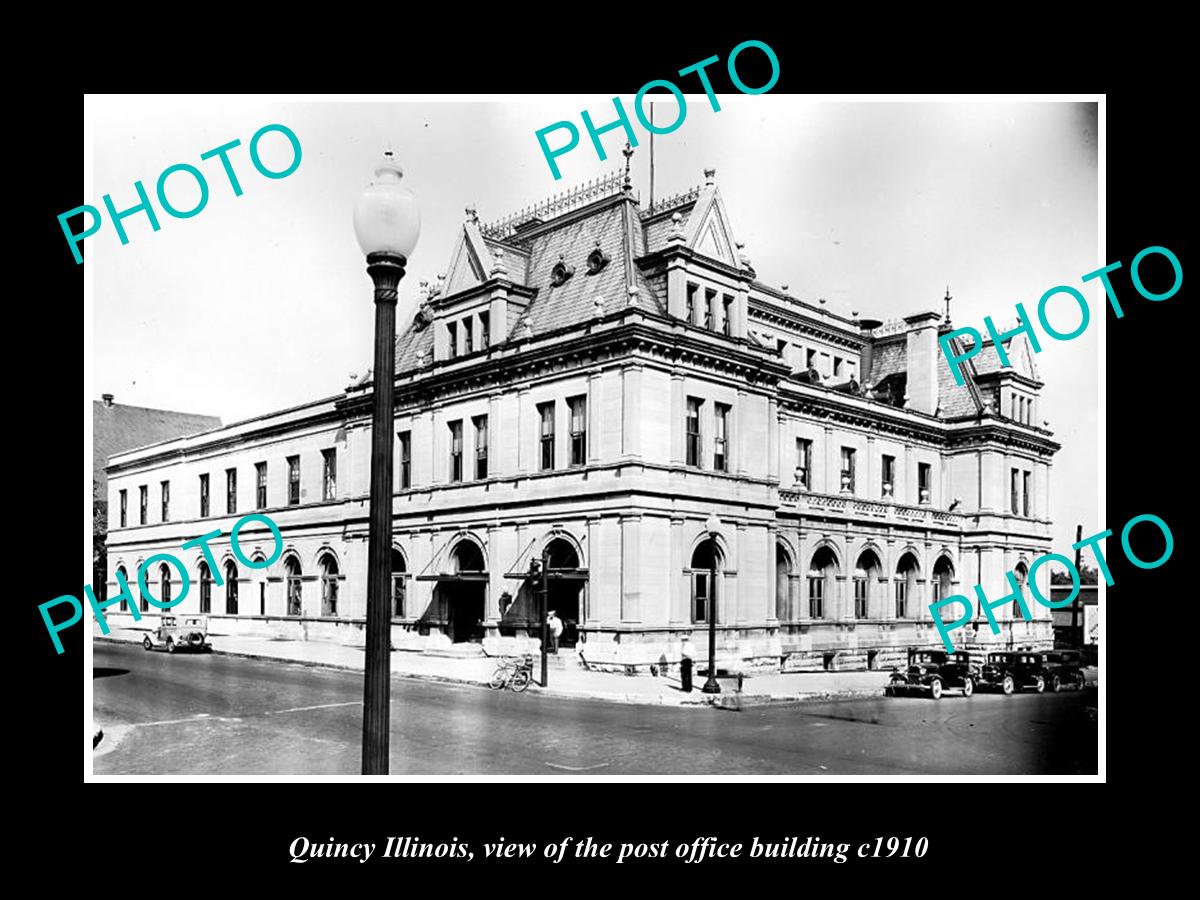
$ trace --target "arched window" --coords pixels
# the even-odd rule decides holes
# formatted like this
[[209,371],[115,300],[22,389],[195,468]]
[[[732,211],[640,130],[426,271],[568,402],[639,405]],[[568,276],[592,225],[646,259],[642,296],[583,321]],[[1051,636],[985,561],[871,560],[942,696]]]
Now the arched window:
[[224,575],[226,582],[226,614],[237,614],[238,610],[238,570],[236,565],[232,560],[228,560],[225,565]]
[[[1014,570],[1014,576],[1022,594],[1023,594],[1027,583],[1028,569],[1023,562],[1018,562]],[[1021,604],[1015,599],[1012,608],[1012,618],[1015,620],[1022,617]]]
[[856,564],[854,578],[855,619],[866,619],[870,617],[871,599],[873,592],[872,583],[877,581],[881,567],[878,557],[872,550],[865,550],[860,555]]
[[[932,572],[932,598],[935,603],[952,595],[952,585],[954,574],[954,568],[948,557],[940,556],[935,563]],[[951,604],[947,607],[942,608],[943,621],[950,621],[955,617],[957,604]]]
[[897,566],[895,582],[895,618],[900,619],[908,618],[908,598],[917,596],[916,591],[919,574],[919,567],[915,556],[911,553],[906,552],[901,557]]
[[320,561],[322,592],[322,616],[334,617],[338,615],[337,601],[338,597],[338,568],[335,558],[330,554],[325,554]]
[[300,564],[295,557],[289,557],[285,563],[286,592],[287,598],[287,616],[302,616],[302,576]]
[[[118,587],[128,583],[128,575],[124,565],[117,567],[116,573],[120,576],[117,580]],[[127,595],[123,593],[119,608],[121,612],[129,612],[128,600],[123,598]]]
[[576,569],[580,568],[578,555],[570,542],[559,537],[549,542],[545,550],[547,569]]
[[829,547],[821,547],[813,554],[808,575],[809,616],[813,619],[825,618],[829,609],[826,604],[827,597],[832,602],[835,590],[836,576],[839,566],[836,556]]
[[172,596],[171,576],[170,566],[165,563],[160,566],[159,577],[160,575],[160,603],[165,607],[169,606]]
[[714,620],[719,622],[719,612],[716,608],[717,594],[717,587],[712,577],[713,573],[721,570],[723,561],[719,549],[711,537],[698,544],[693,554],[691,562],[692,610],[693,622],[697,624],[708,624],[710,609],[713,610]]
[[140,578],[143,571],[143,565],[140,561],[137,568],[138,576],[139,607],[142,612],[149,612],[149,603],[145,592],[141,588],[142,579]]
[[793,607],[791,595],[791,586],[792,562],[790,556],[781,544],[776,544],[776,592],[775,617],[780,620],[786,620],[791,619]]
[[461,540],[452,554],[456,573],[469,572],[482,572],[485,568],[482,552],[471,540]]
[[207,563],[202,561],[199,565],[200,605],[200,612],[203,614],[209,614],[211,610],[212,587],[213,581],[211,571]]
[[393,595],[393,618],[403,618],[405,614],[406,576],[406,564],[403,554],[397,549],[393,548],[391,556],[392,589]]

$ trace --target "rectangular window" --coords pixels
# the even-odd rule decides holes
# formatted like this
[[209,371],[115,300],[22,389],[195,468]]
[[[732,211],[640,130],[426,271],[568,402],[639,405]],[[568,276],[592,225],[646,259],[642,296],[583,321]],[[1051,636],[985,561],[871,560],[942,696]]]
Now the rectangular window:
[[728,432],[730,407],[726,404],[714,403],[714,459],[713,466],[714,470],[723,472],[728,471]]
[[710,607],[710,572],[693,572],[693,622],[707,624]]
[[398,434],[400,461],[399,489],[407,489],[411,487],[411,431],[403,431]]
[[488,475],[488,416],[473,417],[473,422],[475,434],[475,479],[486,479]]
[[336,448],[330,448],[322,451],[323,463],[323,500],[329,501],[336,499],[336,487],[337,471]]
[[1026,470],[1023,474],[1022,496],[1023,500],[1023,515],[1030,518],[1031,512],[1031,491],[1032,473]]
[[833,376],[840,379],[843,374],[843,358],[834,355],[833,360]]
[[120,527],[127,527],[127,490],[121,489],[119,493],[120,519]]
[[142,525],[147,524],[148,514],[148,486],[143,485],[139,487],[140,518],[138,523]]
[[841,490],[848,492],[853,493],[855,488],[855,461],[856,451],[852,448],[842,447],[841,452]]
[[868,577],[860,577],[854,579],[855,619],[866,619],[868,616]]
[[817,619],[823,618],[823,600],[825,581],[824,576],[813,576],[808,578],[809,606],[809,614],[810,618]]
[[907,588],[907,577],[903,577],[895,582],[895,600],[896,618],[901,619],[906,616]]
[[931,465],[927,463],[918,463],[919,499],[921,503],[927,503],[931,502]]
[[700,406],[705,401],[692,397],[687,397],[687,465],[696,466],[700,465]]
[[1017,395],[1014,394],[1010,396],[1010,418],[1015,421],[1018,420],[1018,400]]
[[554,469],[555,450],[554,446],[555,412],[555,402],[551,402],[539,404],[537,408],[540,424],[540,470],[546,471]]
[[457,355],[457,324],[452,322],[447,324],[448,340],[448,358],[455,358]]
[[811,473],[812,441],[808,439],[798,438],[796,442],[797,453],[796,476],[796,484],[807,490],[811,490]]
[[714,327],[713,317],[716,300],[717,292],[711,289],[705,289],[705,304],[703,328],[713,331]]
[[204,473],[199,476],[200,480],[200,517],[208,517],[210,514],[210,477],[208,473]]
[[1010,501],[1011,511],[1013,515],[1018,515],[1020,510],[1019,498],[1020,484],[1020,471],[1015,468],[1011,468]]
[[453,483],[462,482],[462,420],[457,420],[448,423],[450,434],[450,460],[449,481]]
[[881,489],[882,496],[886,498],[893,496],[894,492],[895,462],[895,457],[888,455],[882,455],[882,462]]
[[300,501],[300,456],[292,456],[287,458],[288,472],[288,505],[297,505]]
[[688,283],[686,293],[686,319],[689,324],[695,324],[696,319],[695,300],[698,286],[694,284]]
[[480,349],[485,350],[489,348],[490,344],[490,336],[489,329],[490,315],[487,311],[479,313],[480,331]]
[[732,333],[731,314],[734,298],[729,295],[723,295],[722,333],[729,337]]
[[169,481],[163,481],[160,483],[161,505],[161,521],[166,522],[170,519],[169,509],[170,495],[170,485]]
[[570,466],[581,466],[586,464],[587,443],[586,416],[586,396],[577,396],[568,399],[570,414]]
[[261,509],[266,508],[267,504],[267,462],[264,461],[256,463],[256,508]]
[[393,572],[392,577],[393,599],[393,618],[403,618],[405,614],[405,577],[404,573]]
[[237,512],[237,473],[236,469],[232,468],[226,470],[227,492],[227,514],[233,514]]
[[464,355],[470,355],[473,351],[473,338],[472,319],[469,317],[463,320],[462,319],[463,349]]
[[809,349],[807,352],[806,369],[816,369],[816,366],[818,351],[814,349]]

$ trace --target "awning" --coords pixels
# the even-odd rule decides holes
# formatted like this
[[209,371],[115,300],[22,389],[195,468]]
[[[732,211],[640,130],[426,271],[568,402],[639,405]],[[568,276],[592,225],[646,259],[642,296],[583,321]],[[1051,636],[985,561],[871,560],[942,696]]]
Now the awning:
[[449,573],[422,575],[417,575],[414,580],[423,581],[446,582],[487,582],[489,579],[489,573],[485,572],[473,572]]
[[[578,580],[583,581],[588,580],[589,572],[587,568],[553,569],[546,570],[545,575],[548,580]],[[505,577],[519,579],[531,577],[531,573],[526,570],[505,573]],[[541,572],[537,577],[541,578]]]

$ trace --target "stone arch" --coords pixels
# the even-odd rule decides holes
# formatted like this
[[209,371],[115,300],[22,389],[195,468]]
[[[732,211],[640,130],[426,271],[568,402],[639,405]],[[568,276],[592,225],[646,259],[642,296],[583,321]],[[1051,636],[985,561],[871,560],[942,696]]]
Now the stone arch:
[[893,610],[896,619],[911,618],[915,603],[919,602],[919,585],[922,572],[919,553],[916,548],[910,545],[901,551],[897,558],[894,571],[895,585],[893,594],[894,602]]
[[[949,551],[943,549],[936,555],[930,573],[931,595],[931,601],[935,603],[954,594],[954,584],[956,580],[956,568],[954,560]],[[954,603],[940,609],[944,621],[950,621],[962,614],[958,604]]]
[[774,615],[778,620],[785,621],[794,618],[795,604],[793,586],[796,580],[796,556],[788,542],[778,535],[774,543],[775,549],[775,568],[776,586]]
[[142,592],[140,586],[141,578],[140,578],[145,562],[144,558],[139,557],[134,570],[134,585],[138,592],[138,606],[141,612],[148,612],[150,608],[146,595]]
[[[119,558],[113,569],[113,575],[114,579],[119,589],[121,582],[117,577],[117,572],[120,572],[123,577],[126,584],[129,584],[128,568],[123,558]],[[120,602],[119,608],[120,612],[129,612],[129,604],[128,600],[123,598]]]
[[281,559],[284,575],[285,614],[289,616],[301,616],[303,612],[303,568],[299,554],[293,549],[285,551]]
[[842,570],[841,559],[833,542],[823,539],[815,545],[809,557],[807,575],[808,614],[811,619],[835,618],[836,614],[837,590],[838,580]]
[[[1028,581],[1029,565],[1025,562],[1023,558],[1019,558],[1012,571],[1017,584],[1023,595],[1028,589]],[[1022,617],[1021,607],[1019,601],[1014,600],[1011,609],[1011,614],[1014,621]]]
[[320,614],[324,617],[335,617],[339,616],[338,601],[338,595],[341,576],[340,567],[336,553],[330,548],[325,547],[317,553],[317,569],[320,578],[322,606]]
[[547,550],[557,541],[562,541],[569,545],[574,552],[577,562],[576,568],[587,568],[587,564],[584,551],[583,542],[575,537],[569,530],[561,528],[555,528],[546,533],[542,539],[540,557],[544,558]]
[[880,553],[868,543],[859,552],[855,560],[854,577],[854,615],[856,619],[867,619],[877,612],[878,600],[878,591],[877,587],[883,568]]
[[340,571],[341,567],[341,561],[339,556],[330,544],[322,544],[316,551],[313,556],[313,568],[317,570],[321,568],[321,562],[323,558],[327,556],[332,557],[334,563]]
[[[724,568],[733,568],[730,564],[732,558],[730,544],[720,530],[713,535],[720,560],[724,563]],[[702,527],[698,527],[694,532],[686,557],[689,561],[700,546],[710,539],[710,534]]]
[[239,613],[239,583],[240,569],[238,563],[230,556],[222,562],[222,576],[225,582],[225,613],[231,615]]
[[686,563],[690,584],[692,622],[699,625],[707,624],[715,606],[716,621],[720,621],[721,613],[720,604],[724,597],[724,581],[727,557],[719,535],[702,532],[699,540],[694,541]]
[[407,593],[408,589],[407,582],[411,575],[406,554],[398,542],[393,542],[390,560],[390,568],[392,583],[392,618],[403,618],[407,613],[406,609]]
[[450,542],[447,552],[447,558],[451,563],[452,571],[463,571],[454,567],[463,554],[467,553],[467,547],[473,548],[482,562],[482,567],[476,571],[488,571],[487,563],[488,559],[486,543],[472,532],[464,530],[456,533]]

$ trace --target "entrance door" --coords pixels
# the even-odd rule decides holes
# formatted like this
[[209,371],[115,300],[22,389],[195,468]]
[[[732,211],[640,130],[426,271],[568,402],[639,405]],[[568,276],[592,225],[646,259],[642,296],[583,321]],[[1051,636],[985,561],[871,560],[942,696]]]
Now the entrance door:
[[554,577],[555,572],[566,570],[573,573],[578,571],[580,564],[578,554],[570,542],[561,538],[556,538],[548,543],[545,552],[547,571],[547,610],[554,610],[563,624],[563,630],[559,640],[559,647],[574,648],[578,643],[579,627],[582,617],[581,598],[587,577]]
[[447,633],[453,643],[472,642],[482,642],[484,635],[483,621],[485,614],[484,596],[486,587],[485,583],[476,581],[459,581],[455,582],[445,582],[440,586],[445,596],[447,604]]

